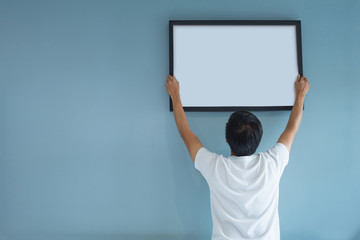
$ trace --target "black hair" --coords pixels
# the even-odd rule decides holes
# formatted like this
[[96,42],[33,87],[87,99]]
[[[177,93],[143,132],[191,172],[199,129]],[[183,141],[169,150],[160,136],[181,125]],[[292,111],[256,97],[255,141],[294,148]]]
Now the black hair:
[[228,143],[233,154],[237,156],[248,156],[254,154],[261,140],[263,132],[262,125],[258,118],[250,112],[244,111],[238,111],[233,113],[232,113],[226,125],[226,139]]

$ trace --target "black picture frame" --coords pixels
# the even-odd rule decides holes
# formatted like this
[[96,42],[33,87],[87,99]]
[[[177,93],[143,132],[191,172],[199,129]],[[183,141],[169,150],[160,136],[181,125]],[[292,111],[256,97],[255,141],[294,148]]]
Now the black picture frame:
[[[303,75],[302,51],[301,30],[301,20],[169,20],[169,74],[173,76],[173,26],[176,25],[272,25],[274,26],[281,25],[296,26],[296,35],[297,55],[298,71],[301,76]],[[234,106],[223,106],[211,107],[205,106],[207,107],[183,107],[184,111],[209,112],[229,112],[242,110],[253,111],[270,111],[287,110],[291,110],[293,106],[240,106],[242,107]],[[170,113],[173,109],[171,98],[170,99]]]

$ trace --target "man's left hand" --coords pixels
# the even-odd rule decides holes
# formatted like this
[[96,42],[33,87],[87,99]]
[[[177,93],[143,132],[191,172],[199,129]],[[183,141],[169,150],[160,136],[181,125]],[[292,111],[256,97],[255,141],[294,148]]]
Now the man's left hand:
[[168,93],[171,97],[178,97],[179,95],[179,83],[175,76],[172,76],[169,74],[166,81],[166,89]]

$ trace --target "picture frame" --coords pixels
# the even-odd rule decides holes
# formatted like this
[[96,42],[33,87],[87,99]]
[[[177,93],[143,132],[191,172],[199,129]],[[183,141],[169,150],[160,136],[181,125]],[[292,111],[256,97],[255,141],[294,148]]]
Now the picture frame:
[[[255,111],[284,110],[291,110],[295,95],[293,84],[297,73],[303,76],[301,32],[301,20],[169,20],[169,74],[177,77],[180,83],[180,91],[188,91],[180,93],[185,111],[236,111],[240,110]],[[251,101],[252,91],[257,93],[261,85],[267,88],[270,80],[272,85],[276,80],[270,78],[276,73],[283,78],[274,89],[263,89],[264,105],[256,95]],[[248,88],[246,80],[240,83],[239,79],[230,80],[237,72],[237,65],[229,66],[238,60],[246,64],[241,65],[244,73],[250,68],[256,69],[246,75],[245,79],[252,83]],[[259,59],[266,59],[258,66],[246,66],[248,56],[237,57],[248,51],[251,56],[257,55]],[[237,95],[237,90],[232,95],[243,96],[247,104],[240,104],[227,95],[229,87],[230,91],[232,87],[241,89]],[[273,73],[268,78],[265,72],[257,75],[260,83],[256,83],[257,79],[251,79],[252,72],[256,73],[258,67],[260,73],[264,68]],[[210,79],[213,89],[203,89],[207,82],[214,74],[219,78]],[[222,73],[227,73],[227,83],[218,83]],[[204,72],[209,75],[199,84],[193,83],[200,79]],[[271,90],[275,92],[273,103],[268,99],[273,99]],[[211,66],[201,65],[213,63],[218,65]],[[290,65],[284,71],[282,65]],[[172,103],[170,98],[170,111],[172,111]],[[219,99],[213,100],[214,94]],[[211,51],[215,52],[210,55],[206,54]],[[213,75],[207,71],[215,71]],[[221,55],[221,61],[216,55]],[[259,64],[254,60],[253,65]],[[281,89],[283,84],[287,88]],[[214,101],[221,99],[220,103]],[[271,55],[275,55],[274,61]],[[213,59],[210,63],[207,59]],[[263,53],[257,49],[262,49]],[[194,63],[189,63],[193,59]],[[224,97],[228,99],[222,101]],[[231,70],[235,72],[230,74]]]

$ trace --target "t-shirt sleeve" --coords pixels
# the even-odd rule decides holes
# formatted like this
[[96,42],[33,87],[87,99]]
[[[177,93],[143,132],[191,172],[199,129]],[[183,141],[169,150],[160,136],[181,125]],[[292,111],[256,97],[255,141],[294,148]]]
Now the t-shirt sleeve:
[[273,161],[273,165],[274,165],[276,170],[282,174],[289,161],[289,152],[287,148],[284,144],[280,143],[276,143],[275,145],[266,152],[270,157]]
[[215,170],[216,164],[217,166],[218,155],[207,150],[206,148],[202,147],[197,153],[195,159],[195,167],[203,176],[208,183],[210,180]]

